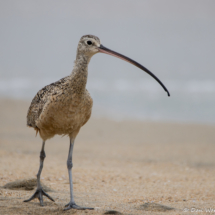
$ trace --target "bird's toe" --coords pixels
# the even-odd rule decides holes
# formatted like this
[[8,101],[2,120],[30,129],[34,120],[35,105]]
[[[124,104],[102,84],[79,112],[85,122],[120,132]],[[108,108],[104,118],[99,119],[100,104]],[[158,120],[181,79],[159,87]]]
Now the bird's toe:
[[40,205],[43,206],[44,206],[43,199],[43,195],[50,199],[52,201],[54,201],[54,199],[47,194],[42,188],[37,188],[37,190],[35,192],[29,199],[25,200],[24,201],[24,202],[28,202],[36,198],[38,198],[40,202]]
[[94,210],[94,208],[88,207],[83,207],[79,206],[75,203],[69,203],[64,206],[67,207],[63,210],[75,209],[80,210]]

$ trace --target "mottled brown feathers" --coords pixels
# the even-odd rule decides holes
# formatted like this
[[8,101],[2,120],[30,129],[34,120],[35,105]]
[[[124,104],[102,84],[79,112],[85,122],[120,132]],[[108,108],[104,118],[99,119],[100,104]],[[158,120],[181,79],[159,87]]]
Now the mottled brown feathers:
[[[34,128],[40,135],[43,140],[49,139],[50,138],[57,134],[60,135],[68,135],[74,139],[78,133],[80,129],[90,118],[92,109],[93,101],[89,93],[86,89],[86,86],[88,74],[88,65],[92,56],[98,52],[98,48],[100,45],[100,41],[98,37],[91,35],[85,35],[79,40],[77,51],[75,63],[71,75],[61,79],[58,81],[46,86],[39,91],[36,95],[32,101],[27,114],[27,125]],[[86,42],[91,39],[92,44],[90,47]]]
[[35,97],[34,97],[28,110],[27,117],[27,124],[28,126],[36,128],[36,121],[39,117],[42,111],[44,106],[47,102],[49,99],[51,95],[55,95],[60,92],[63,84],[68,80],[69,76],[68,76],[64,78],[63,78],[58,81],[44,87],[39,91],[38,92]]
[[93,43],[98,46],[99,40],[97,37],[91,35],[85,36],[79,41],[76,58],[73,70],[70,75],[42,88],[36,95],[32,101],[27,114],[27,125],[34,128],[40,135],[43,140],[51,138],[56,134],[61,135],[68,135],[72,138],[75,138],[78,133],[80,129],[90,118],[92,109],[93,101],[89,93],[86,89],[86,86],[88,74],[88,65],[91,58],[94,54],[98,52],[96,47],[89,48],[85,40],[92,38]]

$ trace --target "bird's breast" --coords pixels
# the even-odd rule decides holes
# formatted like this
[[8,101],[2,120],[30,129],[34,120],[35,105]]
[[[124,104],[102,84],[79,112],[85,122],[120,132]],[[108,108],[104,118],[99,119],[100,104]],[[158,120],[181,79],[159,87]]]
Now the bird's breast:
[[64,135],[70,135],[74,132],[80,129],[89,119],[91,115],[92,108],[93,102],[87,90],[86,93],[82,96],[84,97],[79,97],[74,95],[70,97],[58,99],[57,97],[53,97],[44,109],[40,116],[40,117],[37,123],[37,126],[46,133],[49,133],[48,137],[49,136],[54,136],[55,134]]

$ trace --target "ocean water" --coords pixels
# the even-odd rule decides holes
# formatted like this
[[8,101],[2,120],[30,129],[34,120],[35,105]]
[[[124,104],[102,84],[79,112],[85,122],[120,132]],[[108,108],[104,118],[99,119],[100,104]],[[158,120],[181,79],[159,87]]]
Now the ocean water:
[[[215,101],[214,97],[215,93],[215,82],[212,80],[194,80],[186,81],[166,80],[165,84],[170,92],[171,96],[169,97],[160,85],[154,79],[148,80],[140,79],[140,78],[131,80],[127,78],[113,79],[103,79],[94,77],[89,79],[87,87],[94,101],[93,116],[98,117],[109,117],[116,120],[130,119],[141,120],[166,121],[181,122],[215,123],[215,115],[214,113]],[[42,79],[28,78],[3,79],[0,80],[0,96],[18,99],[24,99],[31,100],[39,89],[48,84],[58,80],[57,79],[51,78]]]
[[139,69],[119,59],[103,54],[98,54],[93,57],[90,63],[87,87],[94,101],[93,116],[104,117],[110,117],[116,120],[129,119],[143,120],[208,123],[215,124],[215,41],[215,15],[214,11],[215,5],[214,0],[201,1],[191,0],[186,2],[186,6],[181,0],[172,1],[168,0],[160,1],[156,0],[148,1],[136,0],[132,1],[122,0],[115,1],[107,0],[102,1],[92,0],[90,4],[86,1],[58,1],[54,0],[40,1],[13,0],[0,2],[0,45],[1,49],[0,56],[0,97],[4,97],[29,100],[29,102],[42,87],[70,74],[72,70],[78,42],[81,36],[89,33],[98,36],[101,40],[103,45],[135,60],[150,70],[165,84],[171,95],[169,98],[160,85],[151,77]]

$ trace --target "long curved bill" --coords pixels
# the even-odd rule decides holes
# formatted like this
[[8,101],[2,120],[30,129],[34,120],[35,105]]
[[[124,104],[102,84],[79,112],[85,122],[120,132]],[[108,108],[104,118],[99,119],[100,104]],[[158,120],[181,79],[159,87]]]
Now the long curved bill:
[[128,62],[134,65],[147,73],[155,79],[163,88],[167,93],[168,96],[170,96],[170,93],[169,92],[162,82],[151,72],[146,68],[140,64],[133,60],[121,54],[107,48],[102,45],[101,44],[99,48],[98,46],[99,52],[111,55],[118,58]]

